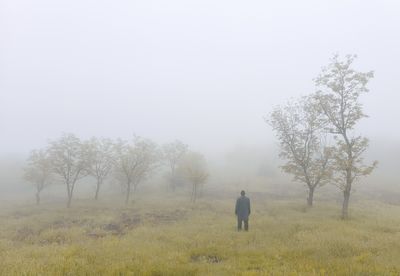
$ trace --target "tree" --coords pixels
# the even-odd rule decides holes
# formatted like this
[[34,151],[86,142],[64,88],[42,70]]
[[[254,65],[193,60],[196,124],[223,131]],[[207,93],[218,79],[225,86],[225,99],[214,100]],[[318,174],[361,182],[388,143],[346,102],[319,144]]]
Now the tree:
[[176,171],[177,166],[179,162],[185,154],[187,152],[188,146],[183,143],[177,140],[173,142],[163,145],[162,150],[163,158],[166,162],[169,167],[170,170],[169,179],[170,188],[174,191],[176,187],[177,180]]
[[92,176],[96,179],[96,183],[95,200],[98,200],[99,191],[104,181],[109,175],[113,167],[114,150],[114,146],[113,142],[109,139],[101,139],[93,138],[88,141],[84,143],[85,153],[87,160],[87,170],[88,174]]
[[36,204],[40,204],[40,194],[44,188],[46,188],[51,182],[52,172],[52,168],[50,160],[47,151],[43,150],[32,151],[28,159],[28,165],[25,169],[24,177],[27,181],[31,182],[34,186],[36,191]]
[[342,219],[348,218],[348,207],[353,183],[360,177],[369,175],[377,165],[376,161],[369,165],[364,165],[363,154],[367,149],[369,144],[368,139],[354,134],[354,130],[357,124],[362,118],[367,117],[364,113],[359,99],[361,95],[368,92],[367,85],[370,79],[373,78],[373,72],[371,71],[365,73],[356,71],[351,67],[356,57],[349,55],[342,61],[337,54],[335,55],[328,66],[322,70],[321,74],[316,79],[316,84],[320,90],[316,92],[315,98],[323,115],[325,120],[328,125],[327,129],[334,137],[336,144],[333,150],[333,165],[336,172],[334,179],[334,183],[342,190],[344,197],[342,209]]
[[87,168],[87,157],[84,150],[83,146],[79,138],[72,134],[65,134],[58,140],[54,141],[50,143],[49,152],[50,160],[53,170],[56,175],[60,176],[66,186],[68,199],[67,203],[67,207],[70,208],[76,182],[80,179],[88,175]]
[[178,170],[179,174],[180,174],[192,184],[191,201],[195,202],[198,196],[198,191],[201,185],[205,183],[208,178],[208,173],[207,171],[205,158],[201,154],[194,152],[189,152],[183,157],[179,163]]
[[126,190],[125,194],[126,196],[125,203],[128,204],[130,196],[131,190],[133,187],[133,192],[135,193],[139,184],[152,173],[158,164],[159,158],[159,154],[155,143],[147,139],[143,139],[139,137],[135,137],[132,144],[120,139],[116,145],[116,152],[114,166],[115,164],[115,174],[118,180],[124,185]]
[[314,102],[311,97],[304,97],[299,100],[282,107],[275,108],[267,122],[270,123],[280,142],[280,157],[286,160],[286,164],[282,166],[282,170],[286,173],[292,174],[295,181],[299,181],[306,184],[308,188],[308,194],[307,203],[310,208],[313,204],[314,191],[319,185],[323,185],[330,179],[331,173],[329,166],[330,148],[326,146],[323,130],[323,122]]

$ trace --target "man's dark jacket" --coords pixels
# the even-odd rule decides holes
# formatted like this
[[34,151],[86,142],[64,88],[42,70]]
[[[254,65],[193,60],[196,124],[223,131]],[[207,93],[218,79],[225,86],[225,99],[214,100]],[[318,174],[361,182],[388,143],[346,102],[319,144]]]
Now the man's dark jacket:
[[251,210],[250,209],[250,200],[249,198],[245,196],[242,196],[238,198],[236,202],[235,213],[240,220],[248,220]]

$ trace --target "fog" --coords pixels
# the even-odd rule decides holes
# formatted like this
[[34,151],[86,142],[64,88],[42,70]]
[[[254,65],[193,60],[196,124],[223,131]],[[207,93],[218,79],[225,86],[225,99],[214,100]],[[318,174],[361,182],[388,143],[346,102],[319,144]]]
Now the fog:
[[[202,152],[215,170],[214,182],[223,181],[218,177],[235,163],[235,168],[243,166],[243,176],[267,166],[273,177],[286,177],[277,167],[280,163],[278,156],[277,141],[270,127],[264,121],[274,106],[285,103],[288,99],[315,92],[313,80],[334,54],[357,54],[356,68],[362,71],[374,70],[375,76],[369,84],[370,93],[362,97],[365,113],[369,115],[357,128],[357,132],[371,139],[371,145],[367,155],[368,160],[380,160],[379,168],[367,181],[369,188],[380,190],[384,186],[393,191],[397,191],[396,163],[400,152],[400,132],[395,120],[400,117],[399,100],[400,28],[400,4],[396,1],[253,1],[249,2],[237,1],[100,1],[0,0],[0,148],[2,197],[25,188],[18,187],[21,177],[19,169],[31,150],[44,147],[49,139],[56,139],[63,133],[73,133],[84,140],[93,136],[129,139],[135,134],[149,138],[160,144],[179,139],[197,151]],[[246,157],[227,163],[227,156],[239,148],[244,149]]]

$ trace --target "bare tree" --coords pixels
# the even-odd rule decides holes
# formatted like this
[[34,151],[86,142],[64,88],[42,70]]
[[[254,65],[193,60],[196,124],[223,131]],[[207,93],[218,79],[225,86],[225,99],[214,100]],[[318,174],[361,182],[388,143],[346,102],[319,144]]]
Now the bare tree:
[[87,175],[87,158],[84,151],[83,146],[79,138],[72,134],[65,134],[58,140],[54,141],[50,143],[49,151],[51,164],[52,164],[53,172],[61,178],[66,186],[68,199],[67,203],[67,207],[70,208],[76,182]]
[[44,188],[51,184],[52,168],[50,160],[47,151],[43,150],[34,151],[32,151],[28,159],[28,164],[25,170],[24,178],[33,184],[35,188],[36,192],[35,194],[36,198],[36,204],[40,204],[40,194]]
[[135,193],[139,184],[152,173],[158,164],[159,158],[160,157],[155,143],[147,139],[143,139],[139,137],[135,137],[132,144],[120,139],[116,145],[116,151],[114,167],[117,179],[124,185],[126,190],[125,194],[126,196],[125,203],[128,204],[132,188],[134,193]]
[[369,143],[368,139],[354,134],[354,129],[358,122],[366,116],[363,112],[359,99],[361,95],[368,92],[367,85],[369,81],[374,76],[372,71],[364,73],[356,71],[351,67],[356,56],[347,55],[344,60],[340,60],[336,54],[329,64],[316,79],[316,85],[321,89],[316,93],[315,98],[318,102],[321,111],[324,115],[326,121],[329,125],[328,129],[334,136],[336,143],[333,152],[334,167],[337,172],[333,182],[343,191],[344,198],[342,210],[342,219],[348,218],[348,208],[352,185],[359,177],[369,175],[377,165],[376,161],[369,165],[365,165],[363,161],[363,154],[368,147]]
[[198,197],[198,192],[200,187],[207,181],[208,177],[208,173],[207,171],[205,158],[201,154],[194,152],[189,152],[183,157],[179,163],[178,170],[180,174],[192,184],[191,201],[195,202]]
[[177,180],[176,169],[179,161],[180,161],[187,151],[188,150],[188,146],[180,141],[176,140],[177,141],[163,145],[162,150],[163,158],[166,162],[169,167],[170,171],[169,178],[169,182],[171,190],[175,191]]
[[100,189],[104,181],[109,175],[113,167],[114,150],[114,146],[113,142],[109,139],[101,139],[93,138],[84,143],[85,153],[88,162],[87,165],[87,169],[88,173],[96,179],[96,183],[95,200],[99,199],[98,198]]
[[323,185],[329,180],[331,173],[329,167],[330,149],[326,145],[326,140],[323,131],[323,122],[314,102],[311,97],[304,97],[299,100],[288,104],[282,107],[275,108],[267,122],[270,123],[280,142],[280,156],[287,161],[282,167],[283,171],[293,175],[295,181],[299,181],[306,184],[308,188],[308,195],[307,202],[308,206],[313,206],[314,191],[319,185]]

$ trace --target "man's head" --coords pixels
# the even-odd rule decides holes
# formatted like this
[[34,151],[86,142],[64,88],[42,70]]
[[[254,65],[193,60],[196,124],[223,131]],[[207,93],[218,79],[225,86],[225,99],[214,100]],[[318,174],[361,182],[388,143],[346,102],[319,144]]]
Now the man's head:
[[242,195],[240,196],[245,196],[245,191],[243,189],[240,194]]

